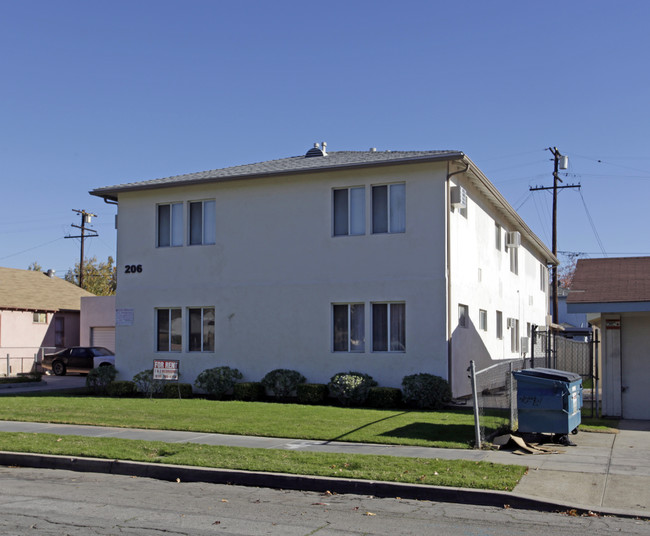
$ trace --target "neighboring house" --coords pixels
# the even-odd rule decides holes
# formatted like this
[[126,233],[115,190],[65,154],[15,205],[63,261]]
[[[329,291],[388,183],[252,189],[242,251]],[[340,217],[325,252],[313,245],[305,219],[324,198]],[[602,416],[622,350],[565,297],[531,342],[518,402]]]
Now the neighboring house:
[[498,360],[521,357],[532,324],[546,325],[548,297],[547,266],[558,261],[467,156],[457,151],[327,151],[316,144],[306,155],[167,178],[99,188],[89,193],[119,203],[117,319],[117,367],[123,379],[152,366],[152,359],[179,359],[183,380],[191,383],[200,371],[223,364],[240,369],[246,380],[257,381],[276,367],[298,370],[311,382],[325,383],[337,372],[353,370],[371,374],[380,385],[400,387],[403,376],[426,371],[448,379],[456,396],[470,393],[467,370],[471,359],[480,369]]
[[[558,324],[563,327],[563,331],[559,332],[562,336],[576,340],[587,341],[591,330],[585,313],[569,313],[567,306],[567,298],[569,294],[569,289],[559,287],[558,292]],[[552,297],[550,305],[552,306]]]
[[650,360],[647,355],[650,344],[650,257],[626,258],[579,259],[567,302],[569,313],[584,313],[589,315],[590,323],[601,329],[602,389],[603,415],[631,419],[650,419],[650,391],[647,386],[650,373]]
[[81,298],[80,337],[80,346],[101,346],[115,352],[115,295],[111,296],[90,296]]
[[[0,357],[5,358],[9,354],[12,368],[24,369],[22,361],[37,354],[39,348],[46,347],[50,350],[79,344],[80,299],[85,296],[93,296],[90,293],[62,279],[55,277],[53,271],[45,272],[4,268],[0,268]],[[6,362],[0,361],[0,371],[6,373]]]

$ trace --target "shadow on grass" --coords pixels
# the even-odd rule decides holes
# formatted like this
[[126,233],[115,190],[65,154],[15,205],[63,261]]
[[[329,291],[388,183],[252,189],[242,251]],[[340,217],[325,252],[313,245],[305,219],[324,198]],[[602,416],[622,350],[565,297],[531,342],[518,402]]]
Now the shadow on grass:
[[363,429],[378,423],[381,422],[399,417],[408,414],[409,412],[406,411],[399,413],[371,422],[365,424],[357,428],[344,433],[334,438],[328,439],[327,442],[336,441],[342,441],[348,436]]
[[385,437],[398,438],[418,439],[443,442],[458,442],[467,443],[472,441],[474,437],[474,427],[471,425],[449,424],[436,424],[421,422],[416,422],[379,434]]

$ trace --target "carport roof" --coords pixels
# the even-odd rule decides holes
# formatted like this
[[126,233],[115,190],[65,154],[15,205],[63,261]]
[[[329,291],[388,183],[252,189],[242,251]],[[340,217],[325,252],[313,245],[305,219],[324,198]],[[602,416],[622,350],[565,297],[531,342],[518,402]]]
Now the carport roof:
[[63,310],[80,311],[80,298],[94,295],[82,289],[75,285],[57,277],[50,277],[41,271],[24,270],[0,267],[0,309],[11,310],[36,311],[43,311],[54,312]]

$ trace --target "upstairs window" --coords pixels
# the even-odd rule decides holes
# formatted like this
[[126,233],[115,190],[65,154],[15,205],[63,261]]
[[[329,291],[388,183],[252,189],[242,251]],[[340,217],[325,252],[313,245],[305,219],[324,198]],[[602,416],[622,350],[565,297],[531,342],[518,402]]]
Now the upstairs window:
[[469,328],[469,311],[468,306],[463,304],[458,304],[458,325],[463,328]]
[[495,223],[495,248],[500,251],[501,250],[502,236],[502,230],[501,226],[497,223]]
[[333,232],[334,236],[356,235],[365,235],[365,187],[353,187],[355,188],[337,189],[333,190]]
[[501,311],[496,311],[496,335],[497,339],[502,340],[503,338],[503,315]]
[[157,247],[183,246],[183,203],[158,204],[157,211]]
[[372,231],[374,234],[387,233],[401,233],[405,232],[405,183],[377,186],[372,186]]
[[510,270],[513,274],[518,275],[518,249],[520,248],[514,247],[509,247],[508,250],[509,250]]
[[215,244],[216,240],[216,212],[215,201],[198,201],[189,203],[189,208],[190,212],[189,217],[189,241],[190,245],[198,245]]
[[488,315],[486,310],[479,310],[479,329],[483,331],[487,331],[488,329]]
[[47,314],[43,312],[34,312],[33,315],[33,323],[47,323]]

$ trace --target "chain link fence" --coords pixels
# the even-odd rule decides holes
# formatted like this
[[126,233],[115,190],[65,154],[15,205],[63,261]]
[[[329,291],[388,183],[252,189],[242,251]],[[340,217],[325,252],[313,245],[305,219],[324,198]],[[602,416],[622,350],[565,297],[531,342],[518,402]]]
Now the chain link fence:
[[587,411],[591,408],[591,414],[598,413],[598,363],[595,357],[594,347],[597,342],[591,336],[587,342],[569,339],[562,336],[560,332],[539,330],[533,333],[530,357],[502,361],[480,370],[474,370],[473,363],[470,368],[473,391],[477,449],[486,441],[491,441],[496,435],[517,429],[517,385],[512,372],[528,368],[552,368],[579,374],[583,380],[583,397]]

